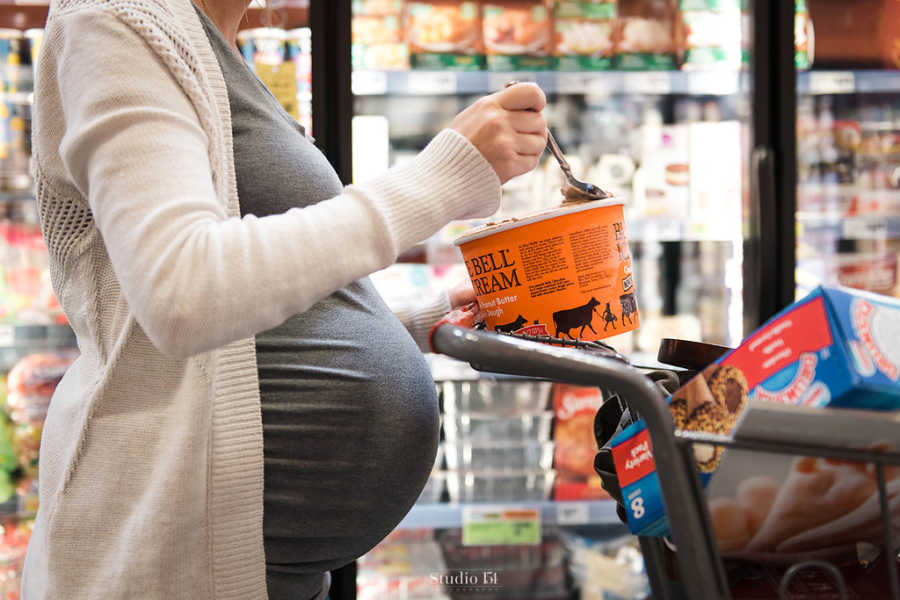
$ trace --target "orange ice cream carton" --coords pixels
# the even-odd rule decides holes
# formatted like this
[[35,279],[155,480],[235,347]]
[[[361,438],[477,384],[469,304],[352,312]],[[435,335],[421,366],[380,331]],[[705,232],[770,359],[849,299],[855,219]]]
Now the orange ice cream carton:
[[603,200],[568,205],[472,230],[454,241],[461,251],[488,329],[497,332],[594,341],[637,329],[639,322],[631,257],[626,235],[622,201]]

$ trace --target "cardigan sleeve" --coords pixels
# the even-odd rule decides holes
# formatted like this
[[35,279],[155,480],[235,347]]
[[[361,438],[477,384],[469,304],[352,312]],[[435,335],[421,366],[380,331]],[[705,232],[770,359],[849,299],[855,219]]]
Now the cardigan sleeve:
[[[162,353],[186,357],[267,330],[355,280],[391,264],[398,254],[433,233],[450,220],[492,214],[500,202],[500,180],[478,150],[456,131],[443,130],[416,159],[366,184],[346,187],[341,195],[308,207],[266,217],[229,217],[214,190],[207,135],[185,90],[179,86],[166,64],[137,33],[104,9],[92,9],[57,15],[48,27],[42,51],[55,54],[41,65],[54,65],[59,111],[37,109],[42,125],[65,128],[59,152],[68,179],[87,199],[121,288],[139,324]],[[37,148],[37,156],[56,149]]]
[[390,303],[389,307],[404,325],[421,350],[426,353],[432,352],[429,341],[429,335],[432,327],[447,313],[452,309],[448,293],[444,291],[432,298],[418,302]]

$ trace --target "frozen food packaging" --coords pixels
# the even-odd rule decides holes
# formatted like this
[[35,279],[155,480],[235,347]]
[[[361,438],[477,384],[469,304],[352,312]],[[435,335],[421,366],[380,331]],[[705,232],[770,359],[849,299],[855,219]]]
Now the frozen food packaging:
[[471,1],[445,0],[433,0],[429,2],[413,1],[407,3],[406,22],[406,39],[409,49],[411,66],[415,69],[444,70],[480,70],[484,68],[484,50],[480,2]]
[[[845,288],[821,287],[775,316],[735,349],[712,364],[670,397],[667,404],[678,429],[726,435],[738,426],[748,402],[810,407],[882,410],[900,410],[900,300]],[[611,448],[625,503],[630,531],[640,535],[664,535],[669,532],[647,431],[640,420],[611,441]],[[830,483],[843,481],[848,487],[835,489],[834,494],[846,492],[855,499],[857,492],[869,499],[870,495],[860,488],[866,478],[853,482],[845,478],[853,473],[831,469],[832,464],[812,459],[796,462],[782,485],[790,488],[786,493],[812,506],[816,503],[805,498],[797,489],[829,489]],[[725,474],[718,471],[723,458],[722,448],[694,444],[694,452],[703,485]],[[771,534],[779,543],[768,541],[749,542],[757,532],[728,532],[729,546],[745,546],[767,551],[778,549],[781,534]],[[727,502],[714,508],[724,514],[736,509]],[[862,505],[848,501],[841,506],[851,512]],[[774,500],[774,510],[787,500]],[[788,504],[784,511],[796,509],[797,504]],[[809,509],[822,512],[822,507]]]
[[634,330],[639,324],[631,256],[626,235],[622,201],[605,200],[569,205],[475,229],[457,239],[488,329],[497,332],[587,340],[597,340]]
[[675,13],[675,5],[667,0],[618,0],[617,35],[617,46],[614,64],[616,69],[633,71],[656,70],[669,70],[677,68],[678,46],[676,42]]
[[385,15],[394,15],[402,13],[404,6],[404,0],[352,0],[351,5],[352,15],[378,16]]
[[680,0],[681,17],[684,28],[684,40],[685,48],[682,68],[686,70],[695,70],[736,69],[740,68],[742,58],[741,38],[742,40],[740,0]]
[[555,419],[554,430],[554,440],[555,444],[554,461],[557,474],[554,492],[555,500],[581,500],[604,499],[609,497],[602,487],[600,478],[593,469],[594,457],[598,450],[597,442],[594,433],[594,421],[598,410],[605,400],[600,388],[575,386],[555,383],[552,395]]
[[352,65],[354,69],[399,70],[409,68],[409,57],[402,26],[402,13],[381,15],[354,15],[351,22],[352,38],[351,50],[352,56]]
[[497,71],[542,70],[553,68],[552,46],[553,38],[552,9],[544,0],[492,0],[483,3],[483,22],[484,40],[488,69]]
[[615,50],[616,2],[564,2],[556,2],[554,23],[555,35],[555,54],[559,71],[587,71],[608,70],[612,68],[612,59]]

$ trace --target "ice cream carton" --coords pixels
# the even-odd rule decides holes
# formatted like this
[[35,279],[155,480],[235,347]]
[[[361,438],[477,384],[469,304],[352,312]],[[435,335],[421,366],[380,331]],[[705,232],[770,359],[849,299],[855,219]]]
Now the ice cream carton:
[[[763,402],[814,407],[856,408],[878,410],[900,410],[900,300],[845,288],[819,287],[805,298],[782,311],[749,337],[738,347],[708,367],[670,397],[667,401],[676,427],[685,430],[727,435],[736,427],[748,402]],[[611,441],[611,446],[631,532],[640,535],[666,535],[669,530],[647,430],[642,422],[637,422]],[[706,486],[722,459],[723,449],[705,445],[694,445],[694,452],[702,484]]]

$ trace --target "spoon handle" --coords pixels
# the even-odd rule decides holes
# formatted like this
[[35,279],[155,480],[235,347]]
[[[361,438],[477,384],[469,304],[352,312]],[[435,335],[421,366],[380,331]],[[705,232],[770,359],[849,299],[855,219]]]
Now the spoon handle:
[[563,170],[568,176],[572,177],[572,172],[571,167],[564,157],[563,153],[561,150],[552,133],[548,127],[547,134],[547,148],[556,159]]

